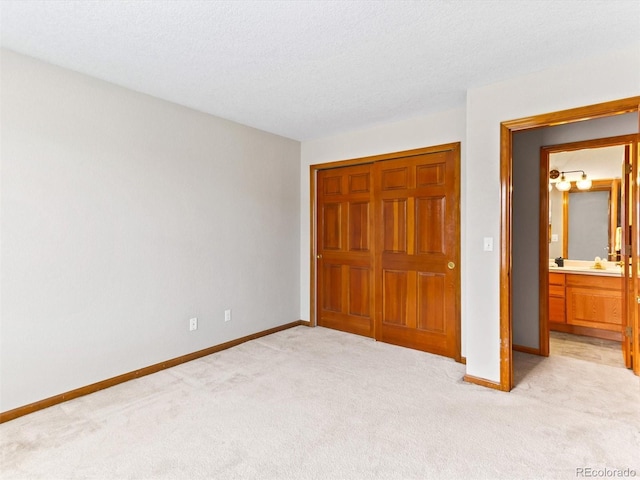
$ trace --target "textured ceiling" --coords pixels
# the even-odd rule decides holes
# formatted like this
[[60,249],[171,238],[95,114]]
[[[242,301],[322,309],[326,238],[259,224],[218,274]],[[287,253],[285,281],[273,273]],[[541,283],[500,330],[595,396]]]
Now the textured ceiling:
[[297,1],[210,1],[168,0],[137,1],[0,0],[1,39],[3,47],[142,92],[293,139],[304,140],[463,106],[467,89],[622,48],[639,46],[640,1],[634,0],[561,0]]

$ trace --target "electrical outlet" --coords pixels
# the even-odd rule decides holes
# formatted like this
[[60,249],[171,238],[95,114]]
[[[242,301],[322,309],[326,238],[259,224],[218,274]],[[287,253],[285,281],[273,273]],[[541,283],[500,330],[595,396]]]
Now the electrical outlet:
[[192,331],[197,330],[198,326],[198,319],[196,318],[191,318],[189,321],[189,330]]
[[231,309],[226,309],[224,313],[224,318],[225,322],[227,322],[231,321]]

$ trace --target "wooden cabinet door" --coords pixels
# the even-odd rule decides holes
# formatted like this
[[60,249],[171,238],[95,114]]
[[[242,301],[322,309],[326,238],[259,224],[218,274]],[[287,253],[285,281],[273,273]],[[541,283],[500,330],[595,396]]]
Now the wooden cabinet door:
[[594,275],[566,274],[566,315],[568,324],[611,331],[619,333],[624,322],[623,305],[623,278]]
[[376,262],[380,267],[376,274],[376,338],[382,341],[455,358],[460,357],[458,299],[459,289],[459,168],[455,151],[449,150],[378,162],[374,166],[376,214]]
[[318,171],[317,180],[317,222],[316,226],[317,276],[317,321],[318,325],[367,336],[373,336],[374,295],[373,264],[373,225],[371,164]]
[[566,318],[565,297],[563,296],[549,295],[549,300],[548,304],[549,308],[549,322],[558,323],[566,323]]

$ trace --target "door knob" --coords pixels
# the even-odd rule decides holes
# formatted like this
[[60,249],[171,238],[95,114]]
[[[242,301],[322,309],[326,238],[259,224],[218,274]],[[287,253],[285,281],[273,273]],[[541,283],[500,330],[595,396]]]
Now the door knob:
[[321,259],[322,257],[322,256],[320,253],[318,256],[317,254],[317,259]]
[[455,267],[455,263],[453,262],[448,262],[447,267],[449,268],[447,269],[453,270]]

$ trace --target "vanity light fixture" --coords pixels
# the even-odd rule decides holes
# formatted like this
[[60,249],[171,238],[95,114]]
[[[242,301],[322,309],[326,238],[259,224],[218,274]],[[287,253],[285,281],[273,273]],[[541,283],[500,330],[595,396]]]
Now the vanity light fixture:
[[557,190],[562,191],[567,191],[571,189],[571,182],[567,180],[565,174],[570,173],[576,173],[581,172],[582,174],[581,179],[576,181],[576,185],[579,190],[586,190],[590,189],[592,185],[592,181],[588,179],[586,173],[582,170],[578,170],[558,172],[557,170],[550,170],[550,178],[554,179],[560,177],[559,181],[555,183]]

